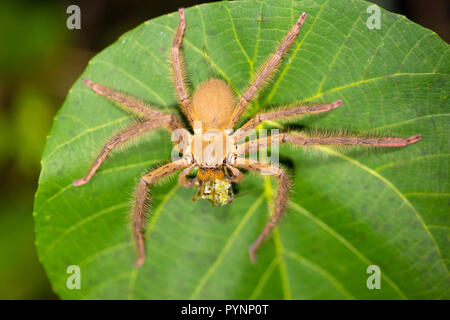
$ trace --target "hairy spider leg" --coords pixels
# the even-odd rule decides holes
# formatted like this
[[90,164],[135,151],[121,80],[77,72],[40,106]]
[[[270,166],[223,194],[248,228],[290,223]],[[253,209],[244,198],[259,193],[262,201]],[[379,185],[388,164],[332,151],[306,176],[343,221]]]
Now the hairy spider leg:
[[[249,141],[238,146],[238,155],[244,155],[259,149],[271,146],[272,140],[276,140],[280,143],[288,142],[298,146],[319,145],[361,145],[373,147],[404,147],[418,141],[423,137],[420,135],[415,135],[408,138],[384,137],[379,138],[369,137],[313,137],[309,138],[298,134],[286,133],[282,133],[260,139],[257,139]],[[278,222],[286,208],[288,197],[289,180],[283,169],[273,167],[273,175],[280,180],[276,199],[274,212],[270,220],[260,234],[256,241],[249,247],[249,255],[252,262],[256,262],[256,251],[259,247],[264,239]],[[235,166],[246,169],[256,171],[271,168],[272,166],[243,158],[238,158]]]
[[287,142],[299,146],[315,146],[320,145],[324,146],[331,145],[336,145],[355,146],[360,145],[370,147],[382,147],[386,148],[393,147],[404,147],[417,142],[423,137],[419,134],[407,138],[395,137],[349,137],[342,134],[336,133],[332,136],[320,137],[309,137],[300,133],[294,133],[282,133],[266,137],[263,139],[256,139],[248,141],[238,146],[238,154],[243,155],[265,148],[270,147],[273,140],[274,140],[281,144]]
[[342,105],[343,100],[338,100],[332,103],[319,105],[309,106],[292,106],[280,107],[270,112],[264,113],[260,113],[256,115],[248,121],[240,128],[233,135],[233,141],[238,142],[244,137],[245,137],[248,131],[255,128],[264,121],[280,119],[297,117],[306,114],[316,114],[330,111],[335,109]]
[[251,171],[257,171],[261,172],[263,169],[265,173],[270,173],[271,176],[275,177],[279,180],[278,189],[275,201],[273,212],[269,221],[263,229],[254,243],[249,248],[249,257],[252,263],[256,263],[256,252],[265,238],[269,235],[271,231],[278,223],[281,218],[283,213],[285,210],[287,205],[290,181],[284,169],[252,160],[243,158],[238,158],[234,166]]
[[88,173],[85,177],[73,181],[73,186],[80,186],[88,183],[113,149],[122,144],[137,136],[155,129],[161,127],[165,127],[170,128],[172,121],[170,114],[165,116],[141,122],[138,122],[130,127],[122,131],[117,135],[108,141],[101,150],[93,164],[92,164]]
[[186,115],[192,127],[194,122],[194,116],[190,97],[187,90],[186,85],[186,72],[184,66],[184,61],[182,53],[182,46],[183,38],[186,26],[184,8],[179,8],[179,18],[180,20],[171,50],[171,60],[175,85],[176,92],[183,112]]
[[133,232],[137,248],[138,254],[135,264],[136,267],[141,267],[145,260],[145,247],[144,243],[145,229],[145,225],[146,221],[145,217],[150,199],[149,191],[149,187],[157,181],[162,179],[177,171],[187,167],[186,161],[182,159],[165,164],[160,167],[149,172],[142,177],[136,189],[135,196],[135,202],[132,210],[133,218]]
[[[96,93],[109,99],[116,103],[120,107],[124,109],[125,111],[130,112],[138,116],[150,119],[157,117],[167,116],[167,114],[160,111],[156,110],[152,107],[147,105],[141,101],[135,98],[122,93],[117,91],[98,83],[96,83],[88,79],[82,79],[83,83],[90,88]],[[178,129],[182,127],[178,119],[173,118],[172,130]]]
[[256,77],[253,83],[249,86],[241,97],[236,107],[232,116],[232,121],[233,127],[238,122],[250,101],[255,98],[258,91],[260,90],[276,69],[282,59],[282,58],[296,38],[300,31],[301,27],[306,19],[307,14],[303,12],[295,24],[285,37],[275,52],[262,67]]
[[73,186],[80,186],[89,182],[97,170],[113,149],[122,144],[137,136],[160,127],[164,127],[171,131],[179,129],[183,129],[178,119],[173,115],[160,112],[147,106],[138,100],[129,96],[116,91],[87,79],[83,79],[83,82],[96,93],[105,97],[115,102],[126,111],[131,112],[144,119],[123,130],[105,144],[92,165],[88,173],[85,177],[78,179],[73,182]]

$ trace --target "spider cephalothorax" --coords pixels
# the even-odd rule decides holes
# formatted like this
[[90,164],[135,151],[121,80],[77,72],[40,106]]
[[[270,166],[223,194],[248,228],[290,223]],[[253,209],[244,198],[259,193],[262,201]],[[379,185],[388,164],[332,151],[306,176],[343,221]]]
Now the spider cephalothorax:
[[[142,120],[124,130],[107,142],[95,161],[86,177],[73,181],[74,186],[84,185],[90,180],[112,149],[143,133],[162,127],[172,131],[176,147],[175,155],[182,154],[177,159],[149,172],[142,177],[136,189],[133,212],[133,231],[138,251],[136,266],[141,266],[145,259],[144,235],[146,210],[149,199],[149,187],[157,181],[182,169],[178,179],[180,185],[198,187],[198,192],[194,199],[206,199],[216,206],[229,204],[234,198],[232,184],[240,181],[244,177],[239,168],[271,175],[279,180],[278,189],[271,218],[259,236],[249,249],[249,255],[252,262],[256,260],[255,252],[279,221],[287,206],[289,183],[289,179],[284,170],[277,166],[246,158],[249,153],[272,146],[276,143],[289,143],[302,147],[318,145],[359,145],[377,147],[403,147],[422,139],[420,134],[408,138],[378,137],[369,136],[365,137],[351,136],[340,133],[323,136],[292,132],[275,134],[265,138],[255,138],[243,143],[243,139],[263,121],[295,117],[302,115],[328,112],[341,106],[342,100],[326,104],[304,106],[292,105],[256,115],[234,132],[233,130],[248,105],[274,72],[290,46],[295,40],[306,18],[306,13],[302,14],[276,50],[255,76],[253,81],[237,100],[228,85],[221,79],[209,79],[198,87],[191,98],[186,87],[181,49],[185,26],[184,9],[179,9],[180,21],[171,50],[171,58],[174,76],[174,84],[181,108],[193,130],[193,134],[186,130],[174,114],[164,113],[133,98],[87,79],[83,79],[84,83],[95,92],[116,102],[126,110],[139,116]],[[195,178],[187,178],[193,170],[198,170]]]

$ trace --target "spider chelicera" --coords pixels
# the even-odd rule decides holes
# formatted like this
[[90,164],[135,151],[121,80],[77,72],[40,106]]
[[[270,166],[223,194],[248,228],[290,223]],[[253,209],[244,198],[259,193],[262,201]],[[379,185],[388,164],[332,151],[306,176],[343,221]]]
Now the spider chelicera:
[[[255,252],[280,219],[287,206],[290,179],[283,168],[246,158],[250,152],[269,147],[273,142],[280,143],[288,142],[297,146],[330,145],[360,145],[374,147],[404,147],[420,140],[422,135],[415,135],[408,138],[388,137],[364,137],[352,136],[341,133],[324,136],[317,135],[313,136],[298,132],[281,133],[272,135],[266,138],[258,138],[242,143],[249,131],[254,129],[264,121],[294,117],[305,114],[315,114],[330,111],[339,107],[344,102],[340,100],[327,104],[303,106],[293,105],[281,108],[265,113],[259,113],[234,132],[230,129],[234,128],[249,104],[274,72],[290,46],[295,40],[306,18],[306,13],[303,13],[275,51],[261,68],[254,80],[237,101],[226,81],[212,78],[204,82],[197,88],[191,98],[187,90],[181,48],[186,25],[184,9],[180,8],[179,13],[180,22],[171,49],[171,61],[173,72],[173,80],[181,109],[194,131],[193,135],[183,127],[180,120],[174,114],[164,113],[133,98],[87,79],[83,79],[84,83],[96,93],[110,99],[126,110],[139,116],[139,120],[130,127],[120,132],[106,143],[86,176],[73,182],[74,187],[88,183],[102,163],[113,149],[129,140],[146,132],[163,127],[177,134],[175,141],[176,149],[182,156],[149,172],[142,177],[136,189],[132,212],[133,222],[133,231],[138,253],[135,266],[141,266],[145,259],[144,233],[150,185],[163,178],[182,169],[178,181],[182,186],[194,186],[198,188],[198,198],[210,200],[215,205],[226,205],[233,200],[232,184],[242,180],[243,175],[239,168],[251,171],[266,172],[279,180],[277,193],[271,218],[256,240],[248,249],[251,262],[256,262]],[[196,178],[187,178],[193,169],[198,169]]]

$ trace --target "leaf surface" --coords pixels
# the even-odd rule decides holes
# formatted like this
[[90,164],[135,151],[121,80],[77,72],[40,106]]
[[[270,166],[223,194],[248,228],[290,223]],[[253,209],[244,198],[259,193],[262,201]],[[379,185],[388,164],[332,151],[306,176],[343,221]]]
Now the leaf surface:
[[[368,3],[363,1],[314,1],[249,0],[201,5],[186,9],[187,27],[183,47],[191,90],[210,77],[226,79],[237,95],[241,93],[302,12],[307,11],[308,17],[299,36],[277,74],[244,115],[242,122],[260,111],[282,104],[307,101],[324,102],[345,99],[343,107],[326,114],[290,122],[298,128],[329,130],[339,128],[358,131],[374,131],[405,137],[420,133],[425,137],[418,143],[405,148],[380,152],[348,151],[326,147],[304,150],[281,146],[281,162],[287,166],[293,181],[290,205],[281,223],[260,249],[257,265],[250,264],[247,250],[268,220],[268,208],[276,192],[276,181],[250,174],[237,186],[240,196],[231,205],[213,209],[208,201],[190,201],[196,190],[179,187],[174,178],[153,188],[151,216],[147,230],[147,261],[138,271],[132,267],[136,255],[131,235],[129,215],[131,196],[140,176],[149,169],[169,160],[172,147],[169,134],[162,131],[152,133],[105,162],[89,184],[73,188],[72,181],[84,175],[99,150],[114,132],[132,123],[132,117],[82,84],[81,78],[87,78],[139,98],[161,109],[179,113],[167,61],[178,21],[178,14],[174,13],[148,21],[123,36],[92,59],[85,71],[72,87],[55,121],[45,149],[34,212],[38,253],[56,293],[66,299],[189,299],[388,299],[449,298],[449,256],[448,117],[450,113],[448,99],[450,59],[448,45],[434,33],[411,22],[404,17],[381,10],[381,29],[369,30],[366,26]],[[68,265],[78,265],[81,269],[81,290],[69,290],[66,286]],[[366,286],[368,265],[378,265],[381,270],[381,290],[369,290]],[[287,127],[283,124],[270,122],[269,127]]]

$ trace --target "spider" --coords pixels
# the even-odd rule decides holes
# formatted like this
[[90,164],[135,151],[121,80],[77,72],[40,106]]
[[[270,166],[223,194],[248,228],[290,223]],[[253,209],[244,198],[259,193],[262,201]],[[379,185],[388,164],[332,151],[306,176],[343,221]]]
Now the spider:
[[[187,187],[193,186],[198,188],[197,198],[210,200],[216,206],[225,205],[233,201],[232,183],[239,183],[244,175],[238,168],[250,171],[265,172],[278,179],[278,187],[272,214],[270,219],[248,251],[251,262],[256,263],[256,251],[279,221],[287,206],[290,180],[284,169],[278,166],[246,158],[249,153],[255,150],[269,147],[269,142],[288,143],[301,147],[319,145],[359,145],[375,147],[404,147],[420,140],[422,136],[416,135],[406,138],[392,137],[350,136],[343,133],[337,133],[331,136],[310,136],[297,132],[273,134],[266,139],[256,138],[242,143],[248,132],[254,129],[264,121],[297,117],[304,114],[316,114],[331,111],[341,106],[344,101],[340,100],[327,104],[303,106],[292,105],[265,113],[259,113],[234,132],[230,129],[236,126],[247,106],[255,97],[274,72],[291,45],[295,40],[306,18],[306,13],[301,14],[297,21],[274,52],[256,75],[255,79],[237,100],[226,82],[220,79],[212,78],[202,83],[195,91],[192,97],[188,94],[182,52],[182,43],[186,25],[184,8],[179,8],[179,23],[171,50],[171,61],[174,85],[181,109],[194,131],[193,135],[183,127],[180,120],[173,114],[163,112],[144,104],[138,100],[87,79],[83,79],[84,83],[96,93],[113,101],[126,110],[139,116],[139,120],[130,127],[118,133],[106,143],[94,162],[86,176],[73,182],[73,186],[80,186],[89,182],[102,163],[113,149],[129,140],[146,132],[159,128],[165,128],[179,135],[175,142],[175,148],[182,156],[151,171],[142,176],[137,186],[132,210],[133,234],[137,249],[136,267],[140,267],[145,261],[144,235],[147,207],[150,197],[149,187],[159,180],[178,171],[182,170],[178,178],[178,183]],[[187,177],[193,169],[198,169],[195,178]]]

